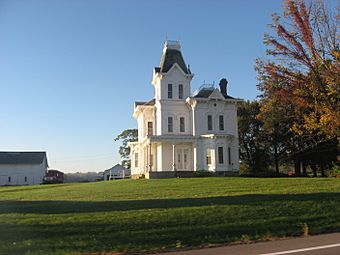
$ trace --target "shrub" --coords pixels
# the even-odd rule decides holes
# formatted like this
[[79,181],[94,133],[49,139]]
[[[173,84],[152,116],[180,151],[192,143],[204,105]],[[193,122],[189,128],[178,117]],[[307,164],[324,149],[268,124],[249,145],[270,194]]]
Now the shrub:
[[217,175],[213,172],[212,172],[205,170],[197,170],[199,171],[195,171],[195,176],[198,177],[208,177],[215,176]]

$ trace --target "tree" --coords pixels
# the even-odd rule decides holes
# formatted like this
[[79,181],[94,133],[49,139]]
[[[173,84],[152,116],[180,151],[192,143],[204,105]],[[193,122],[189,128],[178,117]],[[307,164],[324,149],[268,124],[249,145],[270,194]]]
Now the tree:
[[274,164],[276,172],[279,173],[279,162],[280,158],[287,158],[288,153],[295,150],[295,144],[293,139],[294,137],[291,128],[296,121],[294,113],[294,106],[291,104],[281,104],[280,100],[276,97],[275,93],[267,93],[269,92],[262,87],[265,86],[271,85],[273,90],[282,85],[278,84],[286,81],[284,80],[280,80],[267,75],[264,69],[264,63],[257,59],[255,69],[258,73],[258,79],[259,81],[258,88],[262,93],[260,101],[260,110],[257,117],[263,124],[263,130],[267,138],[268,148]]
[[271,56],[271,60],[262,60],[266,79],[261,80],[261,87],[264,97],[276,98],[280,105],[292,105],[295,117],[295,121],[290,129],[295,135],[317,143],[325,139],[339,137],[340,119],[340,71],[339,62],[340,58],[339,45],[340,34],[338,29],[340,17],[338,8],[337,14],[333,13],[327,9],[324,1],[310,1],[308,8],[304,1],[285,0],[283,21],[279,15],[273,15],[274,22],[271,27],[276,30],[274,35],[265,35],[265,43],[269,48],[266,53]]
[[122,165],[123,166],[129,169],[130,169],[131,165],[130,153],[130,149],[129,142],[133,142],[137,141],[138,137],[138,130],[136,129],[129,129],[125,130],[114,139],[114,141],[118,141],[120,140],[122,141],[122,145],[119,148],[119,153],[121,157],[122,161],[121,163]]
[[248,169],[248,171],[255,173],[263,172],[267,170],[269,161],[269,156],[266,143],[266,136],[263,130],[263,122],[256,117],[260,111],[260,106],[259,102],[255,101],[247,101],[238,106],[238,125],[240,148],[240,158],[242,162]]
[[257,117],[257,118],[263,122],[263,130],[267,137],[268,149],[273,158],[274,163],[276,172],[279,173],[279,161],[281,157],[286,157],[288,152],[292,149],[292,133],[290,130],[292,123],[293,118],[290,114],[290,107],[280,105],[278,101],[274,99],[270,100],[264,98],[261,102],[260,112]]

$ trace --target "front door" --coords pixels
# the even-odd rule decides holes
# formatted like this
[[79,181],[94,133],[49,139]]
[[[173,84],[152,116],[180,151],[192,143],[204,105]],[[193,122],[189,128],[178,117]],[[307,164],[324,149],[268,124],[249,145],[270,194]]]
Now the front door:
[[177,158],[176,161],[177,165],[176,166],[177,170],[181,170],[185,171],[188,170],[189,158],[189,149],[177,149],[176,158]]

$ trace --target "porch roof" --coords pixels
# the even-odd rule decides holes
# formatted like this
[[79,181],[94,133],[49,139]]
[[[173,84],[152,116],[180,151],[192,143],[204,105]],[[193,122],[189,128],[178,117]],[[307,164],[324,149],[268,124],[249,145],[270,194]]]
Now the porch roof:
[[192,142],[196,140],[197,140],[198,137],[190,135],[156,135],[152,136],[148,136],[149,142],[167,142],[165,141],[172,142]]

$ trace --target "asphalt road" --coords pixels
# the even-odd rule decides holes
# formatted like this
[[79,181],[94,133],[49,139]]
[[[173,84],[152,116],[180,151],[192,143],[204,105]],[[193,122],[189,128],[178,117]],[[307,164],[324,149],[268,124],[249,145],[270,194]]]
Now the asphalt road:
[[340,255],[340,233],[336,233],[332,234],[326,234],[306,237],[302,237],[275,241],[262,242],[251,244],[236,245],[214,248],[210,248],[177,252],[163,253],[160,255],[282,255],[286,254],[301,255]]

